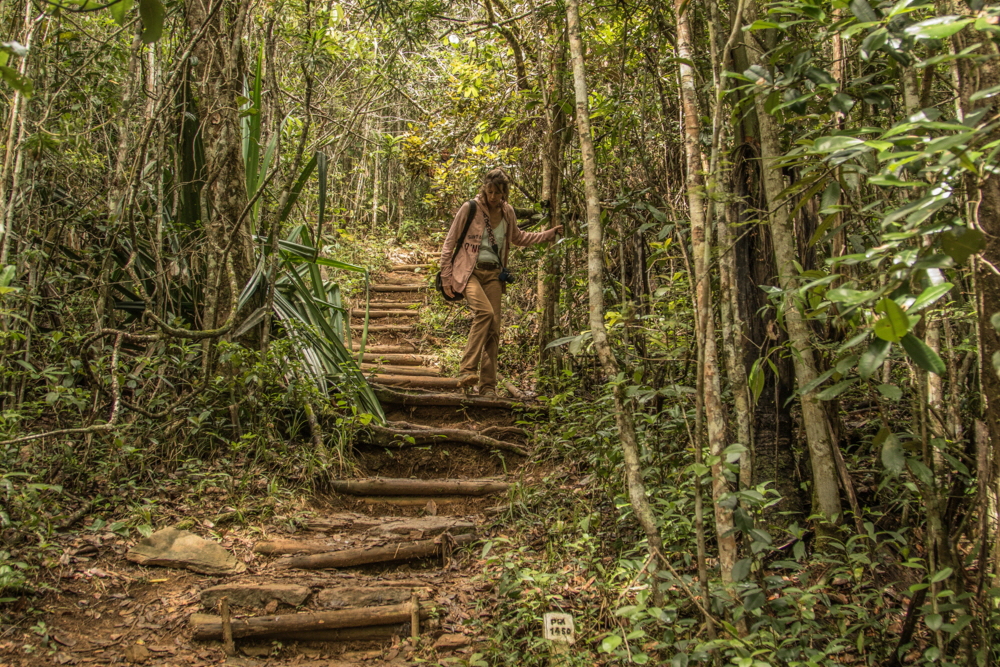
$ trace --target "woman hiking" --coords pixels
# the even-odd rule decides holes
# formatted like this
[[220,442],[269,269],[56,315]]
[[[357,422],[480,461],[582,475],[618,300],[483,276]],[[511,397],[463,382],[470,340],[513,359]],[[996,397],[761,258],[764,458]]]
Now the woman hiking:
[[[517,227],[514,209],[507,202],[511,182],[503,170],[495,169],[487,173],[475,201],[475,213],[469,222],[470,202],[466,202],[457,212],[443,244],[440,262],[442,289],[449,298],[463,293],[474,314],[467,344],[460,365],[459,379],[461,387],[470,387],[478,382],[478,394],[485,396],[495,396],[501,313],[501,295],[508,279],[505,268],[510,245],[524,246],[551,241],[563,231],[561,225],[539,233],[524,232]],[[468,221],[468,230],[460,248],[455,249]]]

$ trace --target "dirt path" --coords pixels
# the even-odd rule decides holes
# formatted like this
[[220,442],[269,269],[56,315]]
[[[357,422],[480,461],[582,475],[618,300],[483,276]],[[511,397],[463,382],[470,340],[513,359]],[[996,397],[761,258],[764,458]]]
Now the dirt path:
[[[439,350],[431,337],[420,338],[415,324],[428,299],[426,269],[419,261],[390,270],[374,284],[364,368],[383,401],[388,423],[357,444],[358,476],[333,482],[330,495],[317,499],[311,519],[293,528],[272,525],[255,534],[234,530],[220,541],[247,566],[245,573],[227,577],[202,576],[185,570],[141,567],[123,559],[130,544],[111,533],[95,533],[90,540],[78,540],[66,550],[67,585],[51,596],[43,627],[5,633],[0,640],[0,666],[57,664],[244,665],[305,664],[337,666],[435,664],[450,657],[466,659],[475,651],[476,601],[491,584],[478,579],[477,551],[464,549],[482,536],[492,517],[504,509],[509,485],[516,482],[528,449],[528,435],[516,422],[528,408],[509,400],[468,396],[435,365]],[[227,657],[222,640],[224,625],[219,615],[222,596],[231,609],[236,654]],[[352,313],[352,330],[358,335],[364,311]],[[21,648],[22,658],[5,659],[5,648]],[[26,656],[22,645],[35,639],[38,647]]]

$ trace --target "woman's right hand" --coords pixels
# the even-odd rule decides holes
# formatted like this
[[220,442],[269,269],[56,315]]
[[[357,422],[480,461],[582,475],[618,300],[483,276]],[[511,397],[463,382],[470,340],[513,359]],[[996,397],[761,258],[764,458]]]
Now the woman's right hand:
[[442,286],[445,293],[449,298],[454,298],[455,294],[450,283],[450,281],[446,281]]

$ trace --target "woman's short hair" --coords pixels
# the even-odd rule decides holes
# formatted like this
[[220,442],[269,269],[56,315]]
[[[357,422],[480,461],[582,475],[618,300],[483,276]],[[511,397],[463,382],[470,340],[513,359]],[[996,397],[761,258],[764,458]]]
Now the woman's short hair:
[[509,177],[503,169],[498,168],[490,171],[485,175],[479,193],[485,200],[490,187],[500,192],[503,196],[504,202],[508,199],[510,191],[510,181]]

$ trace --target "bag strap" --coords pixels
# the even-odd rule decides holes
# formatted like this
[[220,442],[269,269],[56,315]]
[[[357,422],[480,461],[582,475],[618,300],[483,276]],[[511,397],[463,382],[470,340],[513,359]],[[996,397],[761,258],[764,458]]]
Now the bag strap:
[[488,220],[486,227],[488,234],[490,243],[492,247],[493,252],[497,257],[502,269],[503,267],[501,253],[492,228]]
[[463,230],[459,238],[453,251],[452,261],[457,255],[460,251],[476,213],[477,207],[475,200],[469,200],[469,213]]

